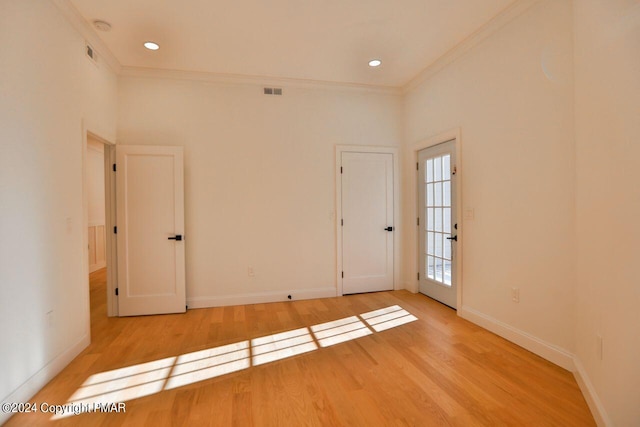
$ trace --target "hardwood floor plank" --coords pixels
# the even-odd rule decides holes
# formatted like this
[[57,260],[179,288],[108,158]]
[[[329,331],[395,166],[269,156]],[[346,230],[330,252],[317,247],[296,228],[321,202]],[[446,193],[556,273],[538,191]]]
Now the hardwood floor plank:
[[[7,421],[7,426],[43,425],[150,426],[288,426],[589,426],[596,425],[571,373],[457,316],[454,311],[426,297],[404,291],[372,293],[335,298],[189,310],[185,314],[123,318],[106,318],[105,269],[91,274],[91,321],[92,343],[30,401],[65,405],[78,390],[92,390],[96,382],[112,388],[111,393],[141,391],[137,378],[163,378],[151,393],[134,394],[126,403],[126,413],[86,413],[51,421],[51,413],[18,414]],[[377,333],[362,314],[397,305],[418,319]],[[268,356],[275,361],[256,365],[251,357],[259,354],[254,340],[265,343],[271,339]],[[331,345],[312,329],[321,324],[326,335],[345,341]],[[179,388],[167,386],[179,372],[182,376]],[[349,330],[369,334],[347,340]],[[276,335],[298,330],[302,331],[288,336]],[[131,373],[135,368],[147,373]]]

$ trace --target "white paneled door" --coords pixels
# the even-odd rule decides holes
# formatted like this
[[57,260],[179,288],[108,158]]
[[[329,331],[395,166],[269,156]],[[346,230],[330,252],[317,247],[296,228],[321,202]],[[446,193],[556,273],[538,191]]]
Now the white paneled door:
[[116,161],[118,289],[119,316],[126,316],[186,312],[185,277],[183,147],[135,146],[116,146]]
[[387,153],[355,152],[342,152],[341,156],[342,270],[343,294],[348,294],[389,290],[393,290],[394,266],[394,211],[393,154]]
[[456,202],[455,141],[451,141],[419,151],[418,156],[418,171],[419,253],[420,260],[419,285],[419,291],[453,308],[457,305],[456,261],[457,243]]

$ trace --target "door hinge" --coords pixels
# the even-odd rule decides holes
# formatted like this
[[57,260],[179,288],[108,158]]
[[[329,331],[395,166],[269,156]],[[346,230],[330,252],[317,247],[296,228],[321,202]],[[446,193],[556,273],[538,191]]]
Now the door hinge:
[[119,294],[119,288],[116,288],[115,291],[115,295],[118,296]]
[[341,226],[345,225],[344,224],[344,220],[342,218],[341,220]]
[[114,226],[113,229],[113,233],[116,234],[117,234],[117,226]]
[[341,175],[343,172],[343,168],[341,165],[340,170]]
[[420,274],[418,271],[417,275],[417,279],[420,280]]
[[417,162],[416,165],[416,170],[419,171],[419,162]]
[[454,165],[452,168],[452,175],[455,175],[457,172],[457,167]]
[[418,216],[417,218],[417,226],[421,225],[420,224],[420,221]]
[[115,173],[117,168],[115,163],[114,162],[112,169],[113,167],[113,170]]
[[342,278],[344,278],[344,271],[342,271]]

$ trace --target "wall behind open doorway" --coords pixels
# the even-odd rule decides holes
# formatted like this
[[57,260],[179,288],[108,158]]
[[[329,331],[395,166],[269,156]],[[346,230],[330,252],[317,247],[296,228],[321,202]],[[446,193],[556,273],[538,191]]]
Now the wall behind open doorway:
[[90,273],[98,270],[106,266],[105,217],[105,190],[104,145],[89,135],[87,139],[86,176],[88,211],[88,223],[89,271]]

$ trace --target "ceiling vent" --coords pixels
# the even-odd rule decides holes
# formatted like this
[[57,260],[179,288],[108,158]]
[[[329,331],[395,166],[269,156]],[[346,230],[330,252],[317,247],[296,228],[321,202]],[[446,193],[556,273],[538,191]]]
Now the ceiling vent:
[[267,95],[283,95],[282,88],[269,88],[265,87],[264,90],[264,94]]

